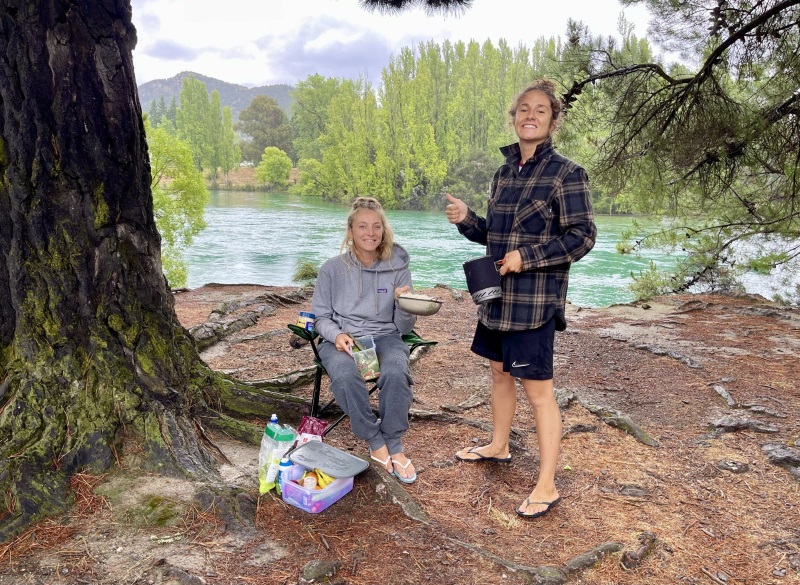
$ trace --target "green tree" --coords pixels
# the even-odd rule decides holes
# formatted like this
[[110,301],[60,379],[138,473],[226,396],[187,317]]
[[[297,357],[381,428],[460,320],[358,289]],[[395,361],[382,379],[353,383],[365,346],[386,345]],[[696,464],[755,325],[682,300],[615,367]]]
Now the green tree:
[[233,128],[231,108],[227,106],[223,110],[223,114],[222,133],[220,145],[219,160],[220,166],[224,175],[227,179],[229,172],[233,169],[237,167],[241,160],[241,149],[236,143],[236,138]]
[[[177,123],[176,130],[177,136],[190,145],[196,166],[200,171],[207,170],[210,180],[216,180],[220,169],[226,174],[240,161],[240,154],[235,142],[230,110],[228,106],[222,107],[218,91],[214,90],[209,97],[204,83],[190,76],[183,80],[181,95],[181,106],[176,112]],[[162,119],[162,124],[167,125],[166,121]]]
[[222,163],[223,139],[224,130],[223,125],[223,113],[219,94],[217,90],[213,90],[211,96],[207,121],[208,127],[209,144],[208,158],[204,161],[205,167],[209,169],[209,175],[212,180],[216,179],[218,170]]
[[308,159],[301,159],[298,163],[298,179],[296,183],[290,187],[290,192],[301,195],[308,196],[317,196],[327,198],[332,191],[332,187],[329,186],[326,181],[322,163],[316,159],[310,158]]
[[254,162],[259,161],[266,147],[275,147],[287,153],[292,151],[292,128],[287,119],[286,115],[274,99],[265,95],[256,95],[251,102],[239,115],[239,120],[233,127],[250,139],[243,139],[241,147],[243,160]]
[[687,254],[670,281],[670,291],[718,288],[718,283],[729,283],[738,271],[796,266],[787,272],[795,274],[800,251],[800,148],[800,1],[790,0],[753,3],[745,1],[676,3],[665,0],[649,0],[645,3],[654,15],[654,37],[665,49],[679,51],[699,64],[695,67],[677,66],[666,68],[630,42],[627,53],[599,42],[587,45],[587,74],[576,80],[565,96],[568,102],[599,91],[608,106],[608,135],[598,153],[595,177],[609,192],[627,191],[632,210],[671,214],[676,219],[665,229],[639,241],[675,247]]
[[103,3],[37,0],[34,11],[14,0],[0,0],[0,52],[4,69],[0,81],[0,367],[0,485],[5,508],[0,516],[0,542],[8,539],[30,523],[63,508],[71,501],[69,479],[78,472],[103,473],[121,459],[132,468],[219,482],[214,453],[202,428],[211,425],[257,442],[262,430],[234,420],[209,406],[209,402],[235,413],[246,408],[251,416],[288,415],[290,408],[268,394],[216,375],[200,360],[194,342],[175,316],[173,298],[160,267],[160,241],[153,212],[149,161],[131,54],[137,38],[129,2]]
[[495,160],[486,151],[478,150],[455,167],[447,180],[446,191],[455,194],[475,210],[485,210],[493,176],[498,166]]
[[183,78],[180,96],[180,105],[176,113],[176,125],[178,137],[186,141],[191,147],[194,161],[197,168],[202,171],[205,165],[212,159],[215,141],[212,105],[209,99],[205,84],[191,76]]
[[188,272],[183,253],[197,234],[205,228],[204,208],[208,195],[202,175],[195,167],[190,146],[162,128],[155,128],[145,125],[150,159],[154,214],[162,245],[161,256],[164,273],[173,288],[185,286]]
[[331,189],[331,199],[342,201],[347,201],[359,195],[372,195],[380,198],[387,207],[396,206],[386,182],[378,179],[378,169],[374,163],[381,146],[378,139],[378,109],[376,97],[369,84],[362,79],[342,81],[327,109],[327,132],[320,138],[323,154],[321,169],[323,177],[321,181]]
[[169,108],[166,110],[165,114],[166,118],[170,121],[173,127],[175,127],[177,123],[177,99],[173,96],[171,100]]
[[294,149],[298,160],[311,159],[322,160],[322,152],[319,138],[327,132],[327,111],[340,83],[337,78],[327,78],[315,73],[297,84],[292,92],[291,121],[294,137]]
[[163,116],[165,116],[167,112],[164,98],[165,97],[161,96],[160,100],[152,99],[150,109],[148,113],[149,118],[154,126],[158,126]]
[[255,175],[257,179],[267,184],[270,188],[285,187],[288,183],[289,178],[292,166],[292,162],[288,155],[277,147],[271,146],[265,148],[264,152],[261,157],[261,160],[255,171]]

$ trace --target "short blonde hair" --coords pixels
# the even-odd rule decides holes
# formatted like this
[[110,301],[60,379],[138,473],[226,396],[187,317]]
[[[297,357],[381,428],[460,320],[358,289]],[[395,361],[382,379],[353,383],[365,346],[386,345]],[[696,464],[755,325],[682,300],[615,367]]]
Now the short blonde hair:
[[349,233],[353,226],[356,216],[360,211],[365,210],[373,211],[377,212],[380,218],[383,230],[382,240],[377,249],[378,258],[382,260],[387,260],[391,258],[394,244],[393,233],[380,202],[376,199],[371,197],[358,197],[353,202],[347,218],[347,230],[340,249],[342,253],[346,250],[353,252],[353,243]]

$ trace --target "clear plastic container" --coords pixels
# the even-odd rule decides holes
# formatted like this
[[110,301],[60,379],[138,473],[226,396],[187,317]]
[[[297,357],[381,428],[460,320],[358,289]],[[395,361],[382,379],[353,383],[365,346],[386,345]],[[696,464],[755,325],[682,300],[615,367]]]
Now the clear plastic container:
[[297,484],[295,480],[299,480],[307,469],[301,465],[294,464],[289,471],[289,479],[283,483],[282,500],[309,513],[317,513],[321,512],[353,490],[354,478],[350,477],[336,479],[322,489],[309,489]]
[[[293,465],[288,475],[290,480],[284,482],[282,497],[285,502],[311,513],[319,513],[343,497],[353,489],[354,477],[368,467],[367,461],[327,444],[315,440],[296,448],[289,457]],[[307,489],[293,481],[301,478],[305,471],[317,469],[336,479],[321,489]]]

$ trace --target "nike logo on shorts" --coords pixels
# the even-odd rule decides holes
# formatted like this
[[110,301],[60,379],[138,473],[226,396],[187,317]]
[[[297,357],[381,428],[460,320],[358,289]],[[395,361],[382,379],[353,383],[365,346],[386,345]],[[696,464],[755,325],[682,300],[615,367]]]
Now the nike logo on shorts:
[[515,360],[511,365],[512,368],[516,368],[527,367],[531,364],[528,363],[524,364],[518,364]]

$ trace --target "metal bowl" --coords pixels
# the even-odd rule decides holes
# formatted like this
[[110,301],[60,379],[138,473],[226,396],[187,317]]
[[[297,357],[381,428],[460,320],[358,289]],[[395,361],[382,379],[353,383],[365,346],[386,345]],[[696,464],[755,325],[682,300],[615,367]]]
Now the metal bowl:
[[441,306],[443,301],[433,298],[421,295],[402,295],[397,298],[397,305],[403,310],[409,313],[421,316],[428,316],[437,313]]

